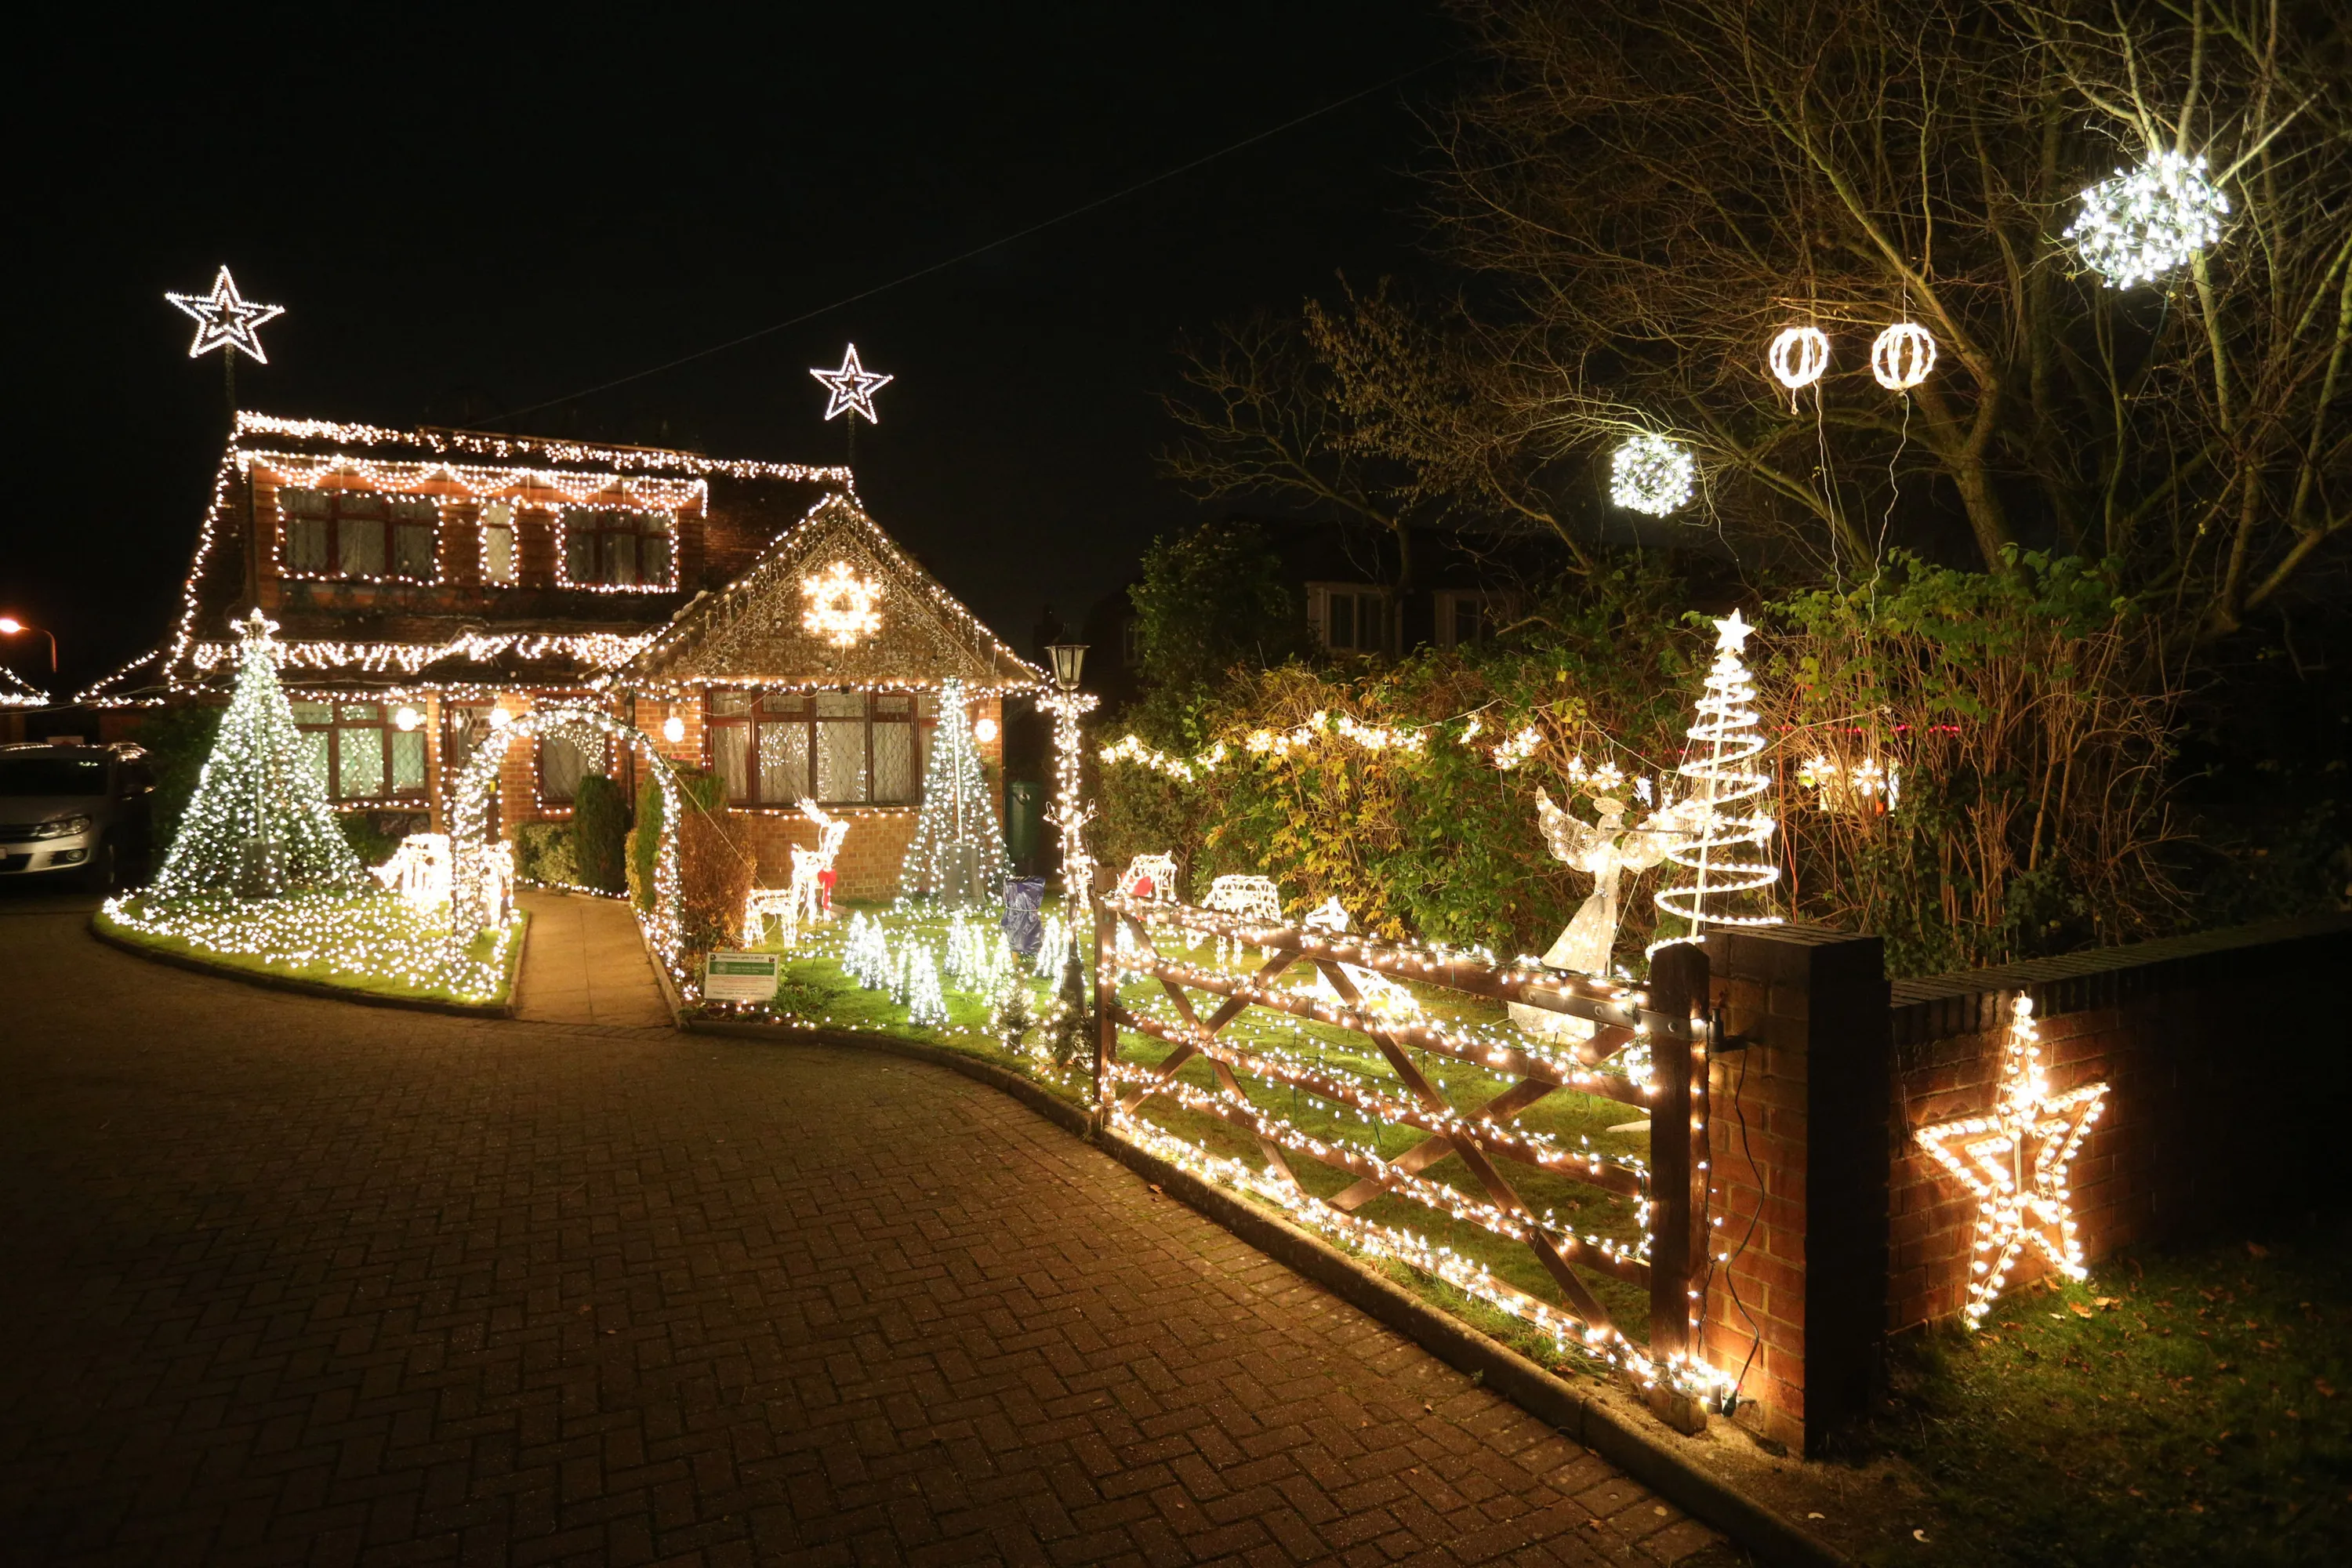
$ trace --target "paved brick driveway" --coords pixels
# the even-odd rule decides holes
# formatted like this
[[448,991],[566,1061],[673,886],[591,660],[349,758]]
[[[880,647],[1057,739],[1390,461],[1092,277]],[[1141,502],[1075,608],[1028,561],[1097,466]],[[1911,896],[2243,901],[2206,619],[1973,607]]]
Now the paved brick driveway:
[[705,1040],[656,1030],[487,1023],[288,997],[147,964],[91,942],[79,919],[0,902],[0,1558],[17,1562],[424,1563],[1179,1563],[1205,1558],[1655,1563],[1723,1547],[1613,1470],[1008,1100],[946,1072],[852,1052]]

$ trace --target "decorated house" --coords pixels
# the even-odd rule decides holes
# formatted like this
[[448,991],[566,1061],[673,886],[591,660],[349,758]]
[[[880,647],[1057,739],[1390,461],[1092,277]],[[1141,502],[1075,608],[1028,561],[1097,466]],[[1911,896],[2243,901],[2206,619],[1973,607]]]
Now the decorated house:
[[[236,619],[257,606],[279,627],[284,682],[336,807],[377,815],[388,828],[446,830],[453,781],[484,735],[545,703],[591,701],[646,732],[660,753],[716,773],[732,808],[748,815],[763,882],[787,874],[790,846],[813,844],[815,827],[797,808],[805,797],[851,823],[838,862],[842,897],[879,898],[897,892],[899,858],[913,836],[941,685],[960,679],[984,759],[1000,763],[1003,699],[1046,684],[864,514],[847,468],[708,458],[700,454],[431,428],[408,431],[241,413],[217,471],[176,623],[163,644],[83,694],[85,703],[117,710],[222,699],[236,675]],[[502,826],[568,817],[580,778],[603,772],[634,791],[635,763],[551,736],[509,750],[499,793]]]

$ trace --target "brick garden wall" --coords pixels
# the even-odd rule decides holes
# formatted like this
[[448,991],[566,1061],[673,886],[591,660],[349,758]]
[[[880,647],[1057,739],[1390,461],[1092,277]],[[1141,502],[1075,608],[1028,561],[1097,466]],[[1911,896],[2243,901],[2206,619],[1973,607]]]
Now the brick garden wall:
[[[2009,1000],[2021,991],[2035,1000],[2042,1061],[2053,1093],[2102,1079],[2111,1086],[2103,1111],[2069,1173],[2075,1218],[2087,1258],[2095,1261],[2129,1245],[2212,1233],[2312,1206],[2352,1084],[2333,996],[2352,961],[2352,922],[2329,920],[2249,927],[1929,980],[1899,982],[1893,987],[1894,1122],[1888,1209],[1893,1255],[1885,1319],[1891,1331],[1948,1318],[1961,1310],[1967,1284],[1975,1206],[1912,1136],[1917,1127],[1990,1107],[2007,1031]],[[2011,1276],[2020,1285],[2042,1278],[2047,1267],[2027,1254]]]
[[[1885,1334],[1956,1315],[1964,1300],[1975,1215],[1973,1201],[1915,1142],[1919,1125],[1990,1109],[2011,999],[2021,991],[2035,1000],[2043,1061],[2053,1092],[2104,1079],[2109,1100],[2070,1172],[2075,1219],[2091,1260],[2133,1244],[2187,1238],[2313,1209],[2334,1189],[2337,1121],[2352,1094],[2352,1064],[2334,994],[2352,961],[2352,919],[2325,916],[1888,985],[1876,941],[1792,927],[1709,933],[1710,989],[1739,1048],[1718,1051],[1710,1064],[1710,1194],[1719,1262],[1707,1291],[1703,1332],[1709,1363],[1741,1376],[1742,1422],[1816,1454],[1875,1397]],[[2030,1264],[2012,1272],[2012,1289],[2039,1277]]]

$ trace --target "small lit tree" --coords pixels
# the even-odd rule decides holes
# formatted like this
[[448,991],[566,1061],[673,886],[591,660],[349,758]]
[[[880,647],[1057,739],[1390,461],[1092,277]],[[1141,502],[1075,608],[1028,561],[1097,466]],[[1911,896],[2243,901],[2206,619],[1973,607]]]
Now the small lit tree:
[[950,908],[965,907],[994,896],[1012,870],[1002,831],[979,759],[961,681],[950,679],[944,684],[916,834],[902,865],[900,898],[930,896]]
[[1708,924],[1751,926],[1780,923],[1780,916],[1739,895],[1757,894],[1779,881],[1779,871],[1763,855],[1777,821],[1762,805],[1771,781],[1748,765],[1765,745],[1756,712],[1754,682],[1740,656],[1751,629],[1737,611],[1717,622],[1717,648],[1677,773],[1687,784],[1687,793],[1653,819],[1652,826],[1667,833],[1667,859],[1693,873],[1693,879],[1654,894],[1658,909],[1686,922],[1687,930],[1668,941],[1699,941]]
[[237,625],[243,640],[236,686],[163,867],[154,882],[153,896],[166,899],[207,893],[264,898],[299,889],[359,889],[366,884],[365,873],[340,829],[320,774],[278,679],[275,626],[257,611]]

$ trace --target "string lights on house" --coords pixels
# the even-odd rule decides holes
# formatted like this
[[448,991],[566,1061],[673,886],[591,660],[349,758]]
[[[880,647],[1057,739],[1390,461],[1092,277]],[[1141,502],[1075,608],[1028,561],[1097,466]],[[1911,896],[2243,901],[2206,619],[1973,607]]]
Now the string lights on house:
[[1977,1328],[1999,1295],[2021,1253],[2031,1246],[2063,1277],[2079,1282],[2086,1274],[2066,1178],[2068,1168],[2104,1107],[2109,1085],[2099,1081],[2053,1096],[2042,1066],[2032,1002],[2021,994],[2013,1002],[1993,1110],[1988,1114],[1933,1123],[1917,1129],[1916,1142],[1967,1188],[1978,1204],[1964,1317],[1968,1328]]

